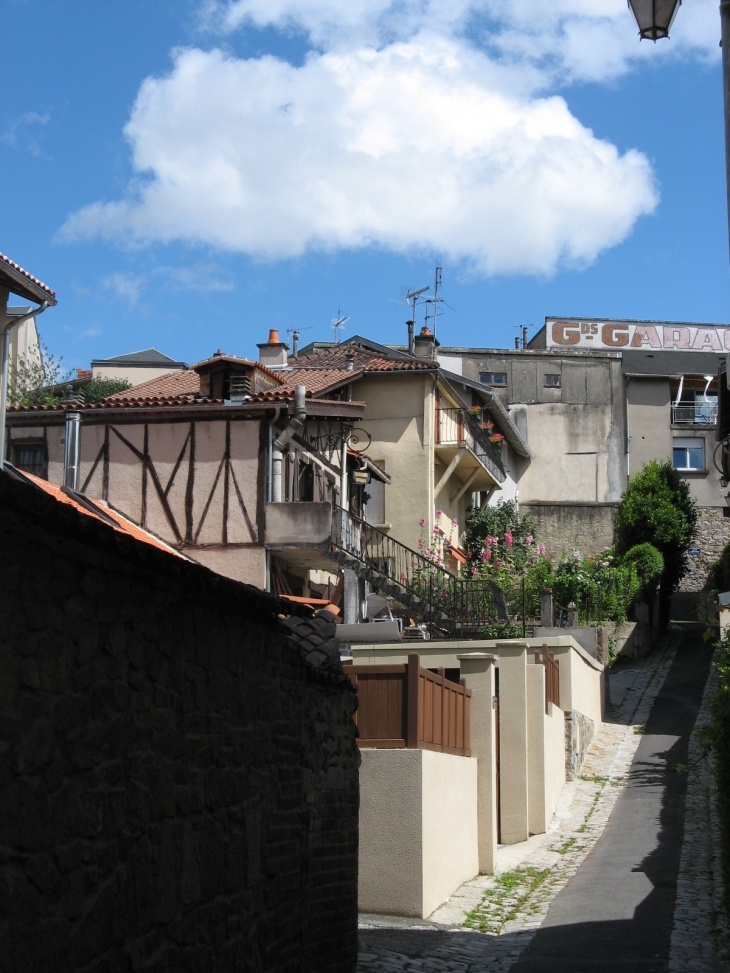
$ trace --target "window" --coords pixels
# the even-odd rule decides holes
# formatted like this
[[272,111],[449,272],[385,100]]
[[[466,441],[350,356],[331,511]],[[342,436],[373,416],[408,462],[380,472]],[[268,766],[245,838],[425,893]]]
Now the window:
[[673,465],[676,470],[690,470],[701,471],[705,469],[705,458],[704,454],[705,446],[704,438],[694,438],[690,439],[673,439]]
[[501,372],[495,372],[489,371],[480,373],[480,382],[489,386],[506,387],[508,383],[507,380],[507,373]]
[[[364,518],[369,524],[376,525],[381,525],[385,523],[385,484],[375,476],[371,476],[370,481],[366,487],[364,495],[365,501],[363,509]],[[381,469],[385,470],[385,463],[381,460],[374,460],[373,463]]]
[[544,387],[549,388],[561,388],[561,375],[558,373],[546,373],[544,376]]
[[17,469],[24,471],[45,479],[47,475],[46,452],[44,443],[21,443],[19,444],[13,444],[13,462]]

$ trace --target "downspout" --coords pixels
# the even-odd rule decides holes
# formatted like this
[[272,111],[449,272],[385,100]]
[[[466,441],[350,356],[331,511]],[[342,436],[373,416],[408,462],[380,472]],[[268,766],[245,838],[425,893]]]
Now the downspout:
[[9,358],[10,332],[11,328],[43,313],[49,307],[48,302],[44,301],[39,307],[17,318],[6,320],[2,328],[2,343],[0,377],[0,469],[5,460],[6,442],[6,419],[8,384]]
[[64,486],[76,491],[78,490],[79,468],[81,412],[76,411],[66,413],[64,460]]
[[272,444],[271,455],[272,461],[271,502],[276,503],[282,502],[282,479],[283,451],[294,435],[304,427],[306,416],[306,386],[297,384],[294,395],[294,408],[293,415],[285,427]]
[[625,409],[626,439],[625,447],[626,459],[627,484],[630,476],[630,444],[631,440],[629,418],[629,384],[630,378],[626,375],[625,382]]

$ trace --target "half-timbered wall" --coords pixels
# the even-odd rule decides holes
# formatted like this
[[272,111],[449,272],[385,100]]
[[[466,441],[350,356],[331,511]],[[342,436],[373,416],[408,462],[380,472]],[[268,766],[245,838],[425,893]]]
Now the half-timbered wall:
[[[260,421],[234,419],[198,420],[96,424],[82,423],[80,489],[90,496],[107,500],[111,506],[200,562],[222,574],[263,588],[265,584],[265,553],[259,544],[260,444]],[[63,427],[48,429],[49,480],[59,483],[63,481]]]

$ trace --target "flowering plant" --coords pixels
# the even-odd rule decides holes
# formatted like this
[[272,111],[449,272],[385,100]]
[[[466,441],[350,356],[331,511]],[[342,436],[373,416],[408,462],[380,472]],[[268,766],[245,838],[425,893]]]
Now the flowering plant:
[[489,438],[491,443],[498,443],[502,441],[505,437],[500,433],[493,433]]
[[468,409],[468,414],[473,418],[481,418],[482,412],[482,406],[473,406]]

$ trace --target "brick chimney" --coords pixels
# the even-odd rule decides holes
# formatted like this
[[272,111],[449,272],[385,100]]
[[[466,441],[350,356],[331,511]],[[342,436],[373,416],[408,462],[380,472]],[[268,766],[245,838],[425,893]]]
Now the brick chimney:
[[280,341],[277,329],[270,329],[268,341],[257,345],[260,352],[259,362],[266,367],[273,370],[286,368],[288,347],[286,343]]

